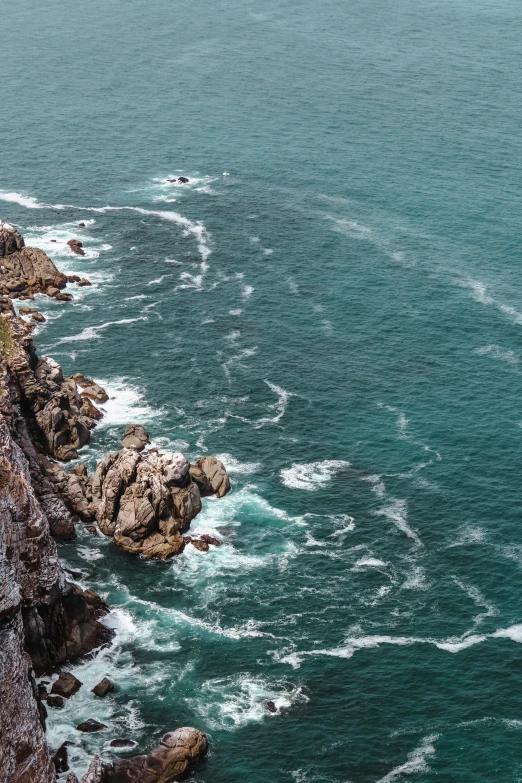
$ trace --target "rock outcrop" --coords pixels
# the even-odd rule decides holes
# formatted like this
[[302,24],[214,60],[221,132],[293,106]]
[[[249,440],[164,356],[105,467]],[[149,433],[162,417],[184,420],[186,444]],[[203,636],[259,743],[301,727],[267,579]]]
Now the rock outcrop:
[[[60,272],[50,258],[40,249],[25,246],[24,240],[16,230],[8,224],[0,222],[0,293],[9,295],[13,298],[24,296],[30,298],[34,293],[52,291],[52,295],[61,297],[60,292],[67,284],[67,277]],[[70,299],[70,295],[63,295]]]
[[118,452],[110,454],[98,464],[92,485],[92,500],[96,510],[96,518],[101,532],[108,536],[113,536],[116,543],[127,551],[140,554],[147,558],[157,558],[164,559],[182,552],[185,545],[182,534],[189,528],[191,520],[201,511],[201,496],[215,494],[221,497],[231,488],[224,466],[214,458],[205,458],[192,467],[181,452],[160,454],[154,449],[147,452],[139,452],[134,448],[123,448]]
[[208,750],[208,743],[206,735],[196,729],[188,727],[184,727],[172,732],[165,734],[159,745],[147,755],[134,756],[129,759],[117,759],[111,764],[104,762],[98,757],[94,758],[87,773],[82,779],[82,783],[173,783],[184,779],[195,765],[203,760]]

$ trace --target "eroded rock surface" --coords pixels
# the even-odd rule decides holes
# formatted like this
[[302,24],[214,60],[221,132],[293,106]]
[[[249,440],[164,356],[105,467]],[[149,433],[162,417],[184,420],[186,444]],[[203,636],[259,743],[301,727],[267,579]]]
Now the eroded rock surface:
[[98,464],[92,485],[92,499],[96,509],[96,516],[100,530],[106,535],[113,536],[116,543],[127,551],[141,554],[146,557],[163,559],[182,552],[185,544],[182,534],[188,529],[191,521],[201,509],[201,485],[206,495],[215,494],[214,484],[222,495],[231,488],[224,466],[214,458],[206,458],[193,467],[180,452],[160,454],[155,450],[140,453],[133,448],[124,448],[118,452],[110,454]]
[[194,728],[184,727],[164,735],[160,744],[147,755],[134,756],[128,759],[117,759],[111,764],[104,763],[99,757],[95,757],[91,763],[89,770],[83,778],[81,783],[173,783],[184,779],[195,765],[203,760],[208,750],[208,743],[206,735]]

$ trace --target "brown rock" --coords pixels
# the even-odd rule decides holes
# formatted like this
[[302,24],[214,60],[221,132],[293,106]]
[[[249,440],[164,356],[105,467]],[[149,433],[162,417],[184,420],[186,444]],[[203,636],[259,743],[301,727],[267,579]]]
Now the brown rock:
[[80,279],[81,279],[80,276],[76,275],[68,275],[67,278],[67,282],[70,283],[79,283]]
[[83,248],[82,242],[76,239],[72,239],[67,242],[73,253],[84,256],[85,252]]
[[195,765],[203,759],[208,750],[208,744],[206,736],[196,729],[185,727],[164,735],[159,746],[145,756],[136,756],[129,759],[118,759],[113,762],[113,783],[159,783],[170,783],[184,779]]
[[215,495],[220,498],[227,494],[231,488],[230,482],[224,466],[217,458],[208,456],[199,460],[196,464],[205,475],[209,481]]
[[57,680],[52,684],[51,693],[59,695],[65,698],[69,698],[75,694],[80,688],[82,684],[71,672],[62,672]]
[[70,772],[67,777],[66,779],[66,783],[78,783],[78,779],[75,773]]
[[90,286],[93,284],[86,278],[81,278],[78,282],[78,286],[81,287]]
[[48,286],[45,292],[49,297],[56,297],[56,295],[60,293],[59,289],[53,286]]
[[77,730],[83,732],[88,733],[92,733],[100,731],[108,727],[106,725],[94,719],[89,719],[76,726]]
[[196,549],[200,551],[205,552],[209,550],[209,544],[205,541],[199,539],[192,538],[191,543]]
[[34,311],[31,315],[32,320],[41,323],[46,321],[46,318],[40,313],[36,311]]
[[95,695],[99,697],[104,697],[108,693],[114,691],[114,686],[112,682],[107,678],[103,678],[92,690]]
[[200,536],[200,540],[217,547],[221,546],[221,541],[215,537],[212,536],[207,534],[203,534]]
[[149,436],[145,429],[140,424],[128,424],[125,430],[124,437],[121,443],[123,448],[130,448],[139,451],[143,450],[146,444],[150,442]]

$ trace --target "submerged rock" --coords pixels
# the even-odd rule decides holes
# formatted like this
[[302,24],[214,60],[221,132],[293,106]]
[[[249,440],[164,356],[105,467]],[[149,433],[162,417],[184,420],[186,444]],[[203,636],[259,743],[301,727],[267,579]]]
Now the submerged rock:
[[277,707],[274,701],[269,701],[266,703],[266,707],[268,711],[272,713],[276,713],[278,711],[277,708]]
[[54,708],[63,708],[65,703],[63,697],[58,695],[49,694],[47,697],[47,705]]
[[137,744],[135,741],[127,739],[115,739],[110,742],[110,746],[116,748],[129,748],[133,747]]
[[92,733],[100,731],[108,727],[106,725],[94,719],[89,719],[76,726],[77,730],[83,732],[88,733]]

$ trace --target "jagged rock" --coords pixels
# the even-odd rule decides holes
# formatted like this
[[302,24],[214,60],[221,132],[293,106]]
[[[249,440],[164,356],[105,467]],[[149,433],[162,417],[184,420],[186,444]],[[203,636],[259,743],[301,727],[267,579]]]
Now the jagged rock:
[[65,741],[59,748],[56,752],[52,758],[53,763],[57,774],[63,773],[68,771],[69,767],[68,762],[68,756],[67,747],[70,743]]
[[112,783],[169,783],[184,779],[192,768],[203,759],[209,749],[206,735],[193,728],[185,727],[164,735],[160,744],[147,755],[137,756],[127,759],[118,759],[114,761]]
[[47,702],[48,706],[55,708],[63,708],[65,702],[63,697],[58,695],[49,694],[47,697]]
[[[188,528],[191,521],[201,509],[201,499],[199,487],[192,478],[189,463],[180,452],[160,454],[155,450],[139,453],[134,449],[124,448],[118,452],[110,454],[98,464],[92,485],[92,497],[100,530],[106,535],[113,536],[116,543],[127,551],[161,559],[181,553],[185,544],[182,535]],[[201,472],[211,491],[213,478],[220,491],[230,487],[227,475],[222,464],[213,458],[205,458],[204,465],[211,472],[209,477],[199,465],[196,472]],[[196,547],[208,550],[208,543],[203,540]]]
[[139,451],[143,450],[149,441],[150,441],[149,436],[145,429],[140,424],[128,424],[125,430],[124,437],[121,443],[123,448],[130,448]]
[[81,279],[80,276],[76,275],[67,275],[67,282],[70,283],[79,283],[80,279]]
[[40,682],[37,687],[38,695],[39,699],[42,700],[46,701],[48,697],[48,694],[46,686],[44,683]]
[[78,779],[75,773],[69,773],[69,774],[66,779],[66,783],[78,783]]
[[95,695],[99,697],[104,697],[108,693],[114,691],[114,686],[112,682],[107,678],[103,678],[92,690]]
[[210,535],[206,534],[203,534],[200,536],[200,540],[209,544],[213,546],[217,547],[221,546],[221,541],[218,539]]
[[66,276],[59,271],[49,257],[41,250],[29,247],[25,247],[20,235],[9,243],[9,252],[6,253],[5,232],[0,232],[0,256],[2,260],[0,266],[0,288],[6,292],[10,290],[17,291],[27,290],[27,295],[38,292],[46,292],[50,287],[58,291],[64,288],[67,281]]
[[3,258],[15,252],[22,250],[25,244],[23,238],[14,227],[0,220],[0,258]]
[[80,410],[80,414],[85,417],[91,420],[93,426],[95,426],[95,422],[103,418],[103,414],[94,404],[90,398],[85,396],[81,395],[82,404]]
[[94,719],[89,719],[76,726],[77,730],[83,732],[88,733],[92,733],[100,731],[108,727],[106,725]]
[[52,684],[51,693],[59,695],[65,698],[69,698],[75,694],[79,690],[82,685],[81,681],[76,678],[71,672],[62,672],[57,680]]
[[209,545],[207,542],[200,539],[196,539],[192,538],[191,541],[192,546],[194,546],[197,550],[205,552],[209,550]]
[[83,243],[76,239],[72,239],[67,242],[67,244],[71,249],[73,253],[83,256],[85,255],[85,251],[83,249]]
[[95,756],[92,761],[87,772],[82,779],[82,783],[111,783],[112,779],[111,775],[113,770],[112,765],[105,762],[98,756]]
[[214,494],[219,498],[223,497],[230,491],[231,487],[229,479],[224,466],[222,462],[214,457],[209,456],[201,458],[197,463],[195,467],[199,468],[208,481],[212,489],[212,494]]
[[81,394],[82,398],[88,398],[102,404],[108,400],[109,396],[103,388],[93,380],[78,373],[72,376],[72,378],[81,389]]

